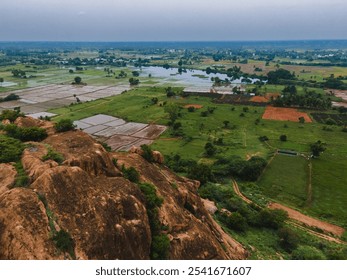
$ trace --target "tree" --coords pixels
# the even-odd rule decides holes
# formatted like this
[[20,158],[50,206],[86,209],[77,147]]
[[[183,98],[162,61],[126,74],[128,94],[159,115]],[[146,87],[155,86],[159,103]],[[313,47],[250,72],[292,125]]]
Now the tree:
[[198,180],[203,184],[207,183],[209,181],[213,181],[214,179],[214,177],[211,169],[210,166],[203,164],[192,164],[188,170],[187,176],[191,179]]
[[165,89],[166,94],[168,98],[175,96],[176,94],[171,87],[169,87]]
[[279,140],[284,142],[287,141],[287,136],[285,135],[281,135],[279,139],[281,139]]
[[322,142],[319,140],[316,142],[311,144],[310,147],[312,154],[313,157],[319,157],[320,155],[320,153],[324,152],[326,149],[327,144]]
[[224,128],[228,128],[230,121],[226,120],[223,121],[224,127]]
[[77,75],[74,79],[74,83],[76,84],[80,84],[82,80],[82,78],[78,76]]
[[4,78],[0,77],[0,83],[2,84],[4,82]]
[[165,106],[164,111],[169,114],[169,118],[172,125],[179,116],[181,114],[179,113],[180,109],[179,105],[178,105],[175,103],[169,103]]
[[268,83],[271,84],[276,84],[280,83],[280,80],[293,80],[295,79],[295,75],[289,71],[281,68],[274,71],[270,71],[268,74]]
[[136,85],[138,85],[140,83],[139,79],[136,79],[132,77],[129,79],[129,82],[131,86]]
[[139,77],[140,75],[141,74],[137,71],[132,71],[133,78],[134,77]]

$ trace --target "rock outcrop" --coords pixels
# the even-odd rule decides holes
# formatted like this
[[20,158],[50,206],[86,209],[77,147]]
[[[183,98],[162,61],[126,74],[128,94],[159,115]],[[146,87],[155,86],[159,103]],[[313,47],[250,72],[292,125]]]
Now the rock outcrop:
[[[51,135],[41,143],[31,143],[22,155],[22,164],[31,181],[29,187],[11,189],[15,175],[13,166],[1,164],[1,170],[12,170],[0,172],[0,181],[2,193],[0,191],[0,259],[64,259],[68,258],[87,259],[150,259],[152,236],[146,206],[146,200],[138,185],[127,180],[115,165],[135,168],[140,173],[140,181],[149,183],[155,186],[157,195],[163,198],[163,202],[158,211],[158,218],[170,240],[169,259],[244,259],[248,255],[242,246],[225,233],[209,214],[197,192],[199,182],[177,176],[163,165],[156,163],[149,163],[137,153],[109,153],[89,135],[77,130]],[[53,160],[41,160],[49,148],[63,155],[65,161],[60,165]],[[54,236],[63,231],[68,237],[72,250],[62,250]],[[161,155],[157,155],[160,163],[163,159]],[[44,127],[51,124],[40,124]],[[22,124],[29,122],[21,120]]]
[[11,186],[13,186],[17,172],[12,164],[0,164],[0,195],[4,192],[9,190]]

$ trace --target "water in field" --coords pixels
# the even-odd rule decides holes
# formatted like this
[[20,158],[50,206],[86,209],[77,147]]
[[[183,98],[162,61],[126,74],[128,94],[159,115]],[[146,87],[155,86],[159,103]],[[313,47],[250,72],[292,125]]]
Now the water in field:
[[1,84],[0,82],[0,87],[8,87],[15,86],[18,84],[14,82],[2,82]]
[[[168,82],[180,84],[187,86],[212,86],[213,82],[211,79],[213,77],[217,77],[221,79],[221,80],[230,79],[226,74],[215,74],[211,73],[207,75],[205,71],[199,70],[186,70],[186,72],[178,73],[178,68],[172,68],[166,69],[162,67],[158,67],[150,66],[151,67],[133,68],[140,72],[140,76],[146,76],[150,75],[154,78],[159,78],[164,79],[165,82]],[[232,80],[232,84],[241,84],[242,76],[240,79]],[[258,81],[258,79],[250,79],[252,83]]]

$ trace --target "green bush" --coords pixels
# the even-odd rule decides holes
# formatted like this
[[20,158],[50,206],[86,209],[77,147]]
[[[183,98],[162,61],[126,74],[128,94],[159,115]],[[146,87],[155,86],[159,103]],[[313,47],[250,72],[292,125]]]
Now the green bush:
[[24,142],[29,141],[41,141],[45,139],[48,135],[45,129],[37,127],[19,127],[13,124],[10,124],[4,127],[4,129],[8,136],[18,139]]
[[19,161],[15,164],[16,172],[17,170],[17,175],[15,179],[14,187],[27,187],[30,183],[30,179],[27,175],[22,165],[21,161]]
[[145,144],[140,146],[142,147],[141,148],[143,152],[142,157],[148,161],[149,162],[154,162],[154,159],[151,147]]
[[0,163],[2,163],[15,162],[20,160],[22,153],[25,147],[25,145],[18,140],[7,136],[3,135],[0,134]]
[[317,248],[305,245],[301,245],[303,246],[300,246],[292,252],[292,259],[297,260],[325,260],[326,258],[326,256],[319,250]]
[[187,176],[191,179],[197,180],[200,181],[201,184],[204,184],[208,182],[209,181],[214,181],[214,177],[210,166],[203,164],[195,164],[188,169],[188,173]]
[[74,256],[74,251],[75,245],[73,240],[69,233],[64,230],[60,230],[59,232],[56,232],[52,238],[57,248],[63,252],[67,252],[68,253],[72,256]]
[[72,120],[70,119],[62,119],[56,123],[54,127],[57,132],[64,132],[68,131],[73,130],[76,128],[76,125],[74,125]]
[[23,114],[18,110],[3,110],[1,114],[0,115],[0,121],[2,120],[6,120],[7,118],[10,122],[14,122],[18,117],[24,116],[24,114]]
[[43,162],[44,161],[48,160],[52,160],[58,163],[59,164],[60,164],[64,161],[64,157],[59,153],[50,148],[49,147],[47,154],[42,157]]
[[159,221],[158,212],[158,208],[163,204],[163,199],[157,196],[155,186],[147,183],[139,184],[139,188],[144,195],[146,200],[146,208],[150,226],[152,238],[151,251],[150,255],[151,259],[165,259],[167,258],[170,246],[170,241],[166,234],[162,234],[163,227]]
[[300,240],[298,235],[293,230],[288,227],[284,227],[278,230],[278,235],[280,239],[280,245],[285,251],[290,252],[297,248]]
[[166,234],[163,234],[159,235],[153,236],[152,240],[151,249],[151,259],[156,260],[163,260],[168,258],[169,251],[170,247],[170,241],[167,235]]
[[222,215],[223,218],[222,219],[228,228],[233,230],[242,232],[246,231],[248,224],[247,226],[247,221],[239,212],[235,212],[230,215],[225,215],[227,214]]
[[258,225],[264,227],[276,229],[278,229],[283,226],[284,222],[288,219],[288,213],[282,210],[274,209],[276,210],[267,209],[263,209],[259,212],[258,217]]
[[139,182],[139,178],[140,178],[139,174],[135,168],[133,167],[126,168],[123,164],[121,169],[125,178],[132,182],[137,183]]

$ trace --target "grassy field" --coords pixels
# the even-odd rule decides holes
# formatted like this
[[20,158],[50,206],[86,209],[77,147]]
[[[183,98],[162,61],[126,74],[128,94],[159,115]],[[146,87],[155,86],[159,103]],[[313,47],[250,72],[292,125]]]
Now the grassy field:
[[[54,119],[69,118],[75,120],[101,113],[123,118],[130,121],[161,124],[166,125],[169,120],[168,115],[160,104],[167,102],[177,103],[182,107],[187,104],[198,104],[204,107],[191,113],[186,109],[181,108],[181,116],[178,120],[182,125],[183,137],[172,137],[170,128],[152,144],[153,149],[159,150],[165,155],[179,154],[182,158],[198,160],[207,163],[211,163],[219,156],[225,156],[238,155],[245,159],[253,155],[258,155],[269,159],[271,152],[277,149],[283,149],[294,150],[301,153],[309,154],[310,144],[319,140],[327,143],[327,149],[320,158],[312,160],[313,166],[312,184],[313,194],[313,200],[311,206],[306,208],[307,161],[302,157],[276,156],[275,160],[268,168],[259,183],[264,190],[264,194],[278,201],[303,210],[308,214],[333,222],[346,227],[347,215],[347,210],[344,206],[347,199],[347,187],[345,183],[347,179],[347,152],[346,133],[342,132],[340,127],[331,126],[332,131],[323,130],[323,125],[315,122],[302,124],[292,122],[261,120],[264,108],[248,106],[248,112],[244,113],[243,106],[224,104],[214,104],[210,98],[193,96],[186,98],[167,98],[163,87],[140,87],[118,96],[52,110],[53,113],[60,114]],[[219,138],[223,138],[223,145],[217,145],[217,156],[205,159],[204,146],[208,141],[212,142]],[[208,107],[216,107],[213,113],[205,117],[200,116],[202,111],[206,111]],[[269,140],[266,144],[258,140],[258,136],[267,136]],[[287,141],[283,142],[278,138],[284,133],[287,137]],[[153,105],[151,100],[154,96],[159,99],[158,104]],[[230,121],[228,128],[224,128],[224,120]],[[260,119],[259,125],[255,124],[256,119]],[[241,117],[242,112],[245,116]]]
[[308,163],[306,159],[300,156],[292,156],[277,154],[267,167],[264,173],[257,182],[262,189],[265,195],[273,199],[284,203],[290,206],[294,206],[296,208],[301,208],[305,206],[306,198],[307,198],[306,189],[308,182],[308,169],[307,165]]

